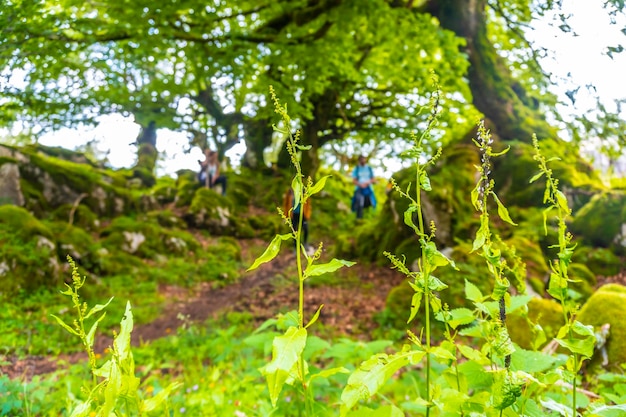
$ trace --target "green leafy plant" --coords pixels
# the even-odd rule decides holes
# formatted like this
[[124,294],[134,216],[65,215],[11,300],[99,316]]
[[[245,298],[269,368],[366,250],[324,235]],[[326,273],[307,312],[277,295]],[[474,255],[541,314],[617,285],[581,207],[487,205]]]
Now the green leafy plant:
[[[74,407],[70,417],[81,417],[92,416],[94,411],[96,417],[107,417],[111,415],[140,416],[167,404],[166,400],[169,394],[180,385],[176,382],[172,383],[150,399],[142,399],[138,391],[140,381],[135,375],[135,365],[131,349],[131,334],[133,326],[133,317],[130,303],[127,301],[125,313],[120,323],[120,331],[113,340],[113,346],[109,349],[112,357],[101,366],[96,364],[96,355],[93,349],[97,327],[105,316],[104,310],[111,301],[112,297],[106,304],[98,304],[90,309],[86,303],[81,301],[79,291],[84,285],[86,278],[80,278],[76,264],[69,255],[68,260],[72,269],[72,285],[66,284],[67,289],[61,293],[70,297],[77,318],[70,325],[57,316],[53,315],[57,322],[66,330],[80,339],[87,354],[92,377],[91,389],[84,385],[83,389],[88,397],[83,401],[79,401]],[[102,312],[86,332],[86,321],[100,313]]]
[[455,355],[443,346],[432,346],[431,333],[431,316],[442,313],[443,307],[437,292],[446,289],[447,285],[440,281],[433,273],[440,267],[450,266],[455,267],[454,263],[438,250],[435,241],[436,226],[432,221],[427,234],[422,209],[422,191],[427,192],[432,190],[427,171],[428,167],[434,164],[441,154],[441,149],[430,158],[424,148],[424,142],[430,139],[431,131],[436,125],[439,113],[439,88],[431,96],[428,124],[421,136],[413,136],[414,146],[405,153],[415,160],[415,196],[411,196],[411,184],[404,190],[400,189],[396,183],[392,182],[393,189],[411,202],[404,214],[404,221],[416,234],[422,252],[417,264],[417,271],[412,271],[406,266],[405,261],[390,253],[384,252],[394,267],[409,278],[409,284],[414,291],[412,298],[410,314],[407,323],[413,321],[423,305],[424,309],[424,325],[419,337],[409,331],[409,339],[415,347],[406,344],[401,352],[391,355],[379,354],[362,363],[357,371],[350,376],[348,383],[342,394],[342,416],[346,414],[360,400],[375,395],[381,388],[395,373],[409,365],[415,365],[425,358],[425,394],[423,398],[419,398],[415,401],[426,408],[426,416],[430,414],[430,409],[434,404],[431,376],[431,358],[442,360],[455,359]]
[[[306,323],[304,312],[304,281],[312,277],[333,272],[345,266],[351,266],[355,263],[334,258],[326,263],[315,263],[320,259],[322,251],[321,243],[313,255],[308,254],[301,243],[301,235],[304,210],[299,210],[298,225],[293,225],[291,213],[284,213],[279,207],[278,212],[290,229],[290,233],[276,235],[262,255],[250,267],[248,271],[253,270],[277,256],[283,241],[295,240],[299,300],[296,324],[288,327],[282,336],[276,336],[273,341],[272,360],[260,370],[266,378],[272,403],[275,407],[284,384],[292,385],[299,384],[303,396],[307,415],[312,415],[313,395],[310,389],[312,381],[317,378],[327,378],[337,373],[348,372],[344,367],[325,370],[313,375],[308,376],[308,366],[303,357],[303,352],[307,343],[307,329],[319,319],[323,303]],[[293,135],[290,128],[291,121],[286,109],[280,103],[273,90],[269,90],[275,106],[275,111],[281,116],[283,127],[274,126],[275,130],[285,136],[287,149],[296,172],[291,184],[293,195],[294,207],[304,207],[308,199],[322,190],[329,176],[324,176],[314,184],[309,176],[305,182],[297,152],[306,151],[310,148],[299,144],[299,131]]]
[[537,137],[533,135],[533,145],[535,149],[534,159],[538,162],[540,171],[530,181],[531,183],[545,176],[546,183],[543,201],[547,206],[543,213],[544,219],[544,228],[546,235],[549,216],[552,212],[557,223],[558,233],[558,243],[550,247],[557,249],[557,258],[550,263],[551,270],[548,293],[562,304],[564,320],[564,324],[558,332],[556,342],[571,353],[567,362],[564,376],[572,382],[572,393],[571,416],[577,416],[577,374],[580,370],[584,361],[590,359],[593,354],[596,339],[593,327],[585,325],[576,320],[577,306],[573,305],[570,296],[568,284],[574,281],[568,277],[568,269],[576,246],[571,243],[573,236],[567,230],[566,220],[571,213],[566,196],[558,187],[558,179],[553,178],[552,171],[548,166],[548,162],[559,159],[555,157],[547,159],[541,154]]

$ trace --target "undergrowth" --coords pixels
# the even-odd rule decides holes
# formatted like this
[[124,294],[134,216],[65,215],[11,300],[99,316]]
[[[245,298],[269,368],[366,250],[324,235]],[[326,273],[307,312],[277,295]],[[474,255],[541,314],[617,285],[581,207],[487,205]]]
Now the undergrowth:
[[[407,323],[421,323],[408,331],[400,346],[389,340],[356,341],[346,338],[327,340],[314,334],[313,329],[319,325],[323,304],[314,311],[305,310],[306,283],[330,276],[354,263],[338,259],[322,262],[323,243],[310,255],[302,244],[302,216],[293,220],[290,212],[277,211],[290,232],[276,235],[248,270],[273,260],[282,249],[295,251],[293,272],[286,277],[298,297],[297,311],[280,314],[255,328],[251,312],[232,313],[199,326],[181,315],[181,325],[175,335],[130,350],[134,315],[129,302],[125,305],[119,325],[105,358],[93,350],[96,335],[111,301],[89,307],[80,294],[86,284],[71,258],[72,277],[62,294],[69,298],[73,319],[51,316],[85,350],[86,361],[56,372],[49,377],[19,382],[0,375],[0,416],[225,416],[360,416],[379,417],[414,416],[568,416],[626,416],[626,376],[610,372],[599,377],[594,392],[580,388],[582,365],[594,354],[594,329],[575,320],[578,309],[567,272],[575,249],[568,229],[569,204],[549,166],[552,158],[543,157],[537,138],[533,139],[539,171],[530,181],[546,179],[544,229],[557,228],[548,293],[562,304],[564,324],[553,341],[549,341],[539,323],[529,322],[532,333],[531,349],[520,348],[510,339],[507,316],[514,311],[528,311],[530,298],[525,289],[525,264],[500,237],[502,222],[513,228],[516,223],[494,190],[490,161],[507,153],[493,150],[490,132],[479,122],[475,144],[481,157],[476,186],[469,196],[480,220],[469,253],[486,264],[492,291],[486,294],[468,280],[463,281],[467,308],[447,305],[440,296],[451,286],[437,277],[446,268],[456,269],[455,261],[436,245],[437,225],[424,217],[423,200],[432,189],[429,173],[442,153],[428,154],[424,145],[437,125],[440,110],[439,91],[436,82],[428,110],[428,125],[420,135],[413,135],[413,147],[406,153],[414,160],[415,180],[404,189],[393,183],[393,190],[409,201],[403,216],[404,224],[413,231],[420,255],[415,263],[408,266],[402,253],[384,252],[393,267],[405,275],[411,292],[411,303],[405,307]],[[282,124],[274,129],[284,136],[295,173],[290,185],[296,204],[303,207],[311,197],[324,191],[329,175],[315,181],[302,173],[298,155],[309,149],[299,143],[299,132],[291,133],[291,118],[271,91]],[[178,264],[183,274],[195,274],[188,266]],[[492,218],[494,211],[501,221],[496,228]],[[458,280],[465,279],[457,270]]]

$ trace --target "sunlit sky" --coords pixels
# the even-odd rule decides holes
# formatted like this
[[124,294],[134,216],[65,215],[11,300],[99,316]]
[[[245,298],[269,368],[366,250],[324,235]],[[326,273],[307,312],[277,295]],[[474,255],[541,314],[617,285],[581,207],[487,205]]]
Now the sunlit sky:
[[[563,3],[562,13],[572,15],[568,21],[573,30],[569,33],[564,33],[557,28],[549,25],[551,21],[549,17],[534,25],[534,30],[529,35],[529,39],[552,51],[542,62],[543,66],[560,80],[555,92],[562,96],[568,90],[581,86],[575,105],[559,109],[562,114],[573,113],[581,114],[594,109],[596,103],[584,94],[585,85],[593,83],[599,96],[606,100],[607,105],[617,99],[626,98],[626,83],[624,79],[626,72],[626,52],[614,55],[612,59],[605,54],[607,46],[616,46],[626,41],[625,35],[619,31],[626,27],[626,22],[623,18],[615,25],[611,25],[610,17],[601,6],[602,0],[570,0]],[[136,154],[133,144],[139,132],[139,126],[133,122],[133,118],[125,118],[120,115],[107,115],[101,117],[99,127],[79,131],[66,129],[40,137],[40,143],[51,146],[61,146],[72,149],[94,139],[98,139],[98,151],[109,152],[108,159],[112,167],[117,168],[133,166]],[[180,169],[197,169],[197,160],[202,157],[201,149],[193,148],[190,153],[182,152],[188,143],[185,134],[160,129],[157,136],[157,148],[165,157],[159,168],[159,175],[171,175]],[[233,161],[238,161],[246,146],[240,143],[227,154]]]

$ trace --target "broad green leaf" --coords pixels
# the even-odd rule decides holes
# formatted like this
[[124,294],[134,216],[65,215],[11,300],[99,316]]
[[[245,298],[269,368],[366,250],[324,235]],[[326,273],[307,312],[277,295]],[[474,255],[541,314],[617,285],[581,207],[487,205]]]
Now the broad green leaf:
[[276,337],[273,342],[273,346],[272,361],[262,368],[261,372],[267,379],[271,402],[275,406],[283,386],[297,365],[306,344],[307,332],[304,328],[289,327],[284,335]]
[[424,235],[423,234],[418,227],[414,224],[413,219],[413,213],[417,212],[418,208],[415,204],[411,204],[404,213],[404,223],[410,227],[420,236]]
[[307,190],[307,192],[309,196],[313,195],[317,193],[323,189],[327,180],[327,179],[331,177],[332,176],[328,175],[323,177],[317,182],[317,183]]
[[91,399],[87,399],[87,400],[81,403],[77,406],[74,409],[71,414],[70,417],[84,417],[88,416],[91,411],[92,400]]
[[592,325],[587,326],[575,320],[574,323],[562,326],[557,335],[556,341],[562,346],[573,352],[581,354],[589,359],[593,354],[596,338]]
[[450,360],[456,360],[456,358],[454,354],[447,349],[444,348],[440,346],[435,347],[431,348],[430,353],[435,357],[439,359]]
[[448,323],[452,328],[456,328],[461,325],[471,324],[476,318],[471,310],[466,308],[456,308],[458,309],[453,309],[448,312],[450,316]]
[[124,315],[120,323],[120,330],[119,334],[115,338],[113,344],[115,352],[119,355],[120,360],[123,360],[127,358],[131,355],[130,351],[130,347],[131,335],[133,327],[133,316],[130,303],[131,302],[127,301],[126,308]]
[[562,416],[571,416],[572,412],[571,407],[565,404],[562,404],[556,401],[551,398],[544,399],[540,399],[540,402],[543,407],[547,409],[558,413]]
[[489,358],[482,353],[482,352],[471,347],[460,343],[457,347],[463,356],[471,361],[473,361],[480,365],[488,365],[490,362]]
[[139,409],[143,412],[150,412],[158,408],[163,402],[167,400],[171,392],[179,388],[182,384],[178,382],[173,382],[164,389],[160,391],[154,396],[150,398],[143,401]]
[[346,368],[344,367],[334,367],[336,368],[332,368],[323,370],[316,374],[311,375],[309,379],[309,383],[310,382],[317,378],[321,378],[325,379],[329,378],[329,377],[340,373],[343,374],[347,374],[351,372]]
[[53,314],[50,315],[54,318],[55,318],[59,325],[60,325],[69,332],[73,334],[78,336],[79,334],[77,331],[65,323],[62,319],[57,316]]
[[111,303],[114,298],[115,297],[111,297],[106,304],[99,304],[90,309],[88,313],[85,315],[84,320],[88,319],[89,317],[105,308]]
[[434,314],[438,313],[442,308],[442,303],[441,301],[435,294],[431,293],[429,299],[432,312]]
[[424,170],[421,170],[419,174],[419,180],[421,188],[426,191],[430,191],[432,190],[431,185],[429,178],[427,174]]
[[411,302],[411,306],[410,315],[407,321],[408,325],[415,317],[419,310],[421,304],[422,294],[421,292],[417,292],[413,294]]
[[511,369],[515,371],[520,370],[531,373],[536,372],[543,372],[553,367],[557,359],[555,356],[544,353],[540,351],[530,351],[522,349],[517,349],[511,356]]
[[541,171],[540,172],[536,174],[530,179],[529,183],[532,183],[536,181],[544,175],[544,173],[545,172]]
[[293,191],[293,205],[294,207],[300,204],[302,199],[302,195],[303,187],[302,181],[299,175],[297,175],[293,178],[291,186]]
[[437,248],[435,243],[431,241],[425,243],[423,239],[420,239],[427,260],[429,264],[433,267],[433,271],[440,266],[445,266],[449,264],[454,268],[457,269],[453,261],[452,261],[440,252]]
[[567,200],[566,196],[559,190],[558,189],[555,193],[555,194],[559,207],[569,215],[570,211]]
[[312,264],[307,267],[304,272],[304,277],[305,279],[312,276],[318,276],[327,273],[333,272],[345,266],[348,267],[355,265],[355,262],[337,259],[333,258],[330,262],[323,264]]
[[[444,388],[441,393],[436,400],[436,403],[441,407],[444,412],[451,413],[448,415],[465,415],[459,413],[470,398],[467,394],[457,391],[459,390],[448,388]],[[451,386],[456,387],[456,380],[451,380]]]
[[106,311],[93,323],[86,337],[86,340],[89,347],[92,347],[94,343],[95,335],[96,330],[98,325],[101,320],[103,320],[106,315]]
[[377,354],[362,363],[359,367],[349,378],[346,386],[341,395],[342,406],[341,407],[341,415],[344,416],[359,400],[366,399],[376,394],[381,387],[400,369],[410,364],[414,364],[418,362],[425,356],[425,352],[421,351],[403,350],[402,352],[392,355],[382,354]]
[[481,225],[476,235],[472,248],[472,252],[473,252],[479,249],[484,245],[487,240],[489,233],[489,229],[488,222],[481,219]]
[[448,288],[448,285],[444,283],[436,277],[432,275],[431,274],[428,278],[428,288],[432,291],[440,291],[444,289]]
[[491,192],[492,195],[497,204],[499,217],[504,221],[512,225],[517,226],[517,224],[511,219],[507,209],[501,202],[497,196],[494,192]]
[[567,280],[559,275],[555,273],[551,273],[549,281],[549,286],[547,291],[551,296],[560,301],[564,301],[564,294],[568,287]]
[[479,201],[480,195],[480,191],[481,182],[480,182],[478,183],[477,183],[473,190],[472,190],[470,195],[471,199],[471,201],[476,211],[480,211],[481,209],[481,204]]
[[465,294],[467,299],[474,302],[481,302],[485,299],[481,292],[477,286],[466,279],[465,280]]
[[601,417],[622,417],[626,415],[626,404],[614,405],[595,405],[592,403],[590,407],[591,416],[596,417],[596,416]]
[[321,312],[321,311],[324,306],[324,304],[321,304],[309,322],[305,327],[306,328],[310,327],[313,324],[317,321]]
[[263,254],[258,258],[255,261],[246,271],[250,271],[255,269],[262,264],[270,261],[278,254],[280,250],[281,242],[292,238],[292,234],[286,234],[282,235],[276,235],[270,243]]

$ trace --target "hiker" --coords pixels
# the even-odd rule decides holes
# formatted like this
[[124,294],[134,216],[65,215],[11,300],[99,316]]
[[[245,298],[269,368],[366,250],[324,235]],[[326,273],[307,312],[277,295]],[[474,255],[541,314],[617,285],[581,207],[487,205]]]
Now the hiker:
[[[298,202],[294,202],[294,196],[293,191],[290,186],[286,191],[284,195],[283,206],[284,213],[290,218],[295,231],[297,231],[299,226],[300,209],[300,205]],[[305,203],[303,212],[301,242],[308,254],[310,250],[307,244],[308,242],[308,221],[310,218],[312,210],[311,205],[311,199],[309,198]]]
[[376,208],[376,200],[373,189],[371,185],[376,182],[372,168],[367,163],[367,159],[365,155],[360,155],[358,159],[358,164],[352,172],[353,182],[356,186],[351,205],[352,211],[356,213],[357,219],[361,219],[365,208],[369,207]]
[[206,148],[205,153],[205,161],[198,161],[200,165],[200,170],[198,177],[199,182],[208,188],[212,188],[216,185],[221,185],[222,190],[221,194],[226,195],[226,187],[227,181],[225,176],[220,174],[220,164],[217,152]]

